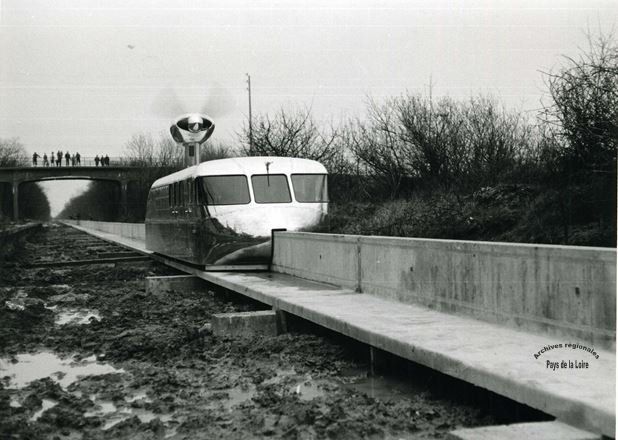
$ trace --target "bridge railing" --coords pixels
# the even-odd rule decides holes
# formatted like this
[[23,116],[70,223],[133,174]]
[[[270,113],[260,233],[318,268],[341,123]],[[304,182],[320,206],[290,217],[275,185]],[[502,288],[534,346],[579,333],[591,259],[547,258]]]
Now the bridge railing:
[[20,167],[40,168],[45,167],[96,167],[100,166],[121,167],[137,167],[161,165],[172,166],[178,166],[182,164],[177,161],[173,161],[168,164],[147,164],[134,159],[123,157],[109,157],[109,161],[102,161],[100,156],[81,156],[78,162],[74,157],[67,159],[63,157],[59,162],[55,156],[52,160],[49,155],[46,162],[43,157],[39,157],[36,162],[33,160],[26,164],[21,165]]

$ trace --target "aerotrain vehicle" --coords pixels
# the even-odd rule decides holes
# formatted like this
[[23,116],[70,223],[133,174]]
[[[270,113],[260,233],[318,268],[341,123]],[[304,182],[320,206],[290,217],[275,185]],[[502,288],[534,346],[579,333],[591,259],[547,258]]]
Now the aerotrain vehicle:
[[146,218],[146,247],[150,250],[200,267],[206,270],[267,269],[271,258],[271,237],[273,229],[284,229],[290,231],[301,231],[318,224],[326,214],[328,205],[327,172],[323,165],[313,160],[283,157],[241,157],[207,161],[164,177],[154,182],[148,196]]

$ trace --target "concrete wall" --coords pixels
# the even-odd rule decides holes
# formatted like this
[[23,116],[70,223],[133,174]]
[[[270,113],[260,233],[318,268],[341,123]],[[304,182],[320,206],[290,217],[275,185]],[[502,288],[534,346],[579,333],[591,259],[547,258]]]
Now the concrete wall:
[[66,222],[103,232],[109,233],[136,240],[145,241],[145,223],[132,223],[110,222],[104,222],[81,220],[77,221],[73,220],[66,220]]
[[398,301],[423,305],[442,311],[466,315],[516,328],[572,338],[564,342],[584,341],[610,349],[615,349],[616,311],[616,249],[597,248],[403,238],[348,236],[285,232],[276,234],[273,269],[279,272],[330,283]]

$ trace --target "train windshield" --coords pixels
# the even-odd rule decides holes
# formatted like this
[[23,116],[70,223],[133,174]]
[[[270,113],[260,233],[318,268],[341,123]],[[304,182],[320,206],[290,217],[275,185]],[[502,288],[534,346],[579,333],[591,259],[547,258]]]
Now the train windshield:
[[250,198],[248,184],[246,176],[242,175],[224,175],[220,176],[209,176],[200,178],[203,191],[206,197],[206,203],[209,205],[223,205],[246,204],[250,203]]
[[291,176],[295,197],[298,202],[310,203],[321,202],[328,202],[327,179],[327,174],[294,174]]
[[254,195],[256,203],[291,203],[291,197],[286,176],[279,174],[271,174],[269,175],[255,175],[251,176]]

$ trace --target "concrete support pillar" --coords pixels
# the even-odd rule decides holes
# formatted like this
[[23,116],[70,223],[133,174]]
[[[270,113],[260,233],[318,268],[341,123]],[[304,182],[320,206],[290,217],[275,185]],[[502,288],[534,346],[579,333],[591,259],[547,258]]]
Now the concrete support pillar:
[[4,183],[0,181],[0,222],[2,221],[5,216],[4,211],[4,205],[5,207],[4,198],[5,192]]
[[12,185],[12,189],[13,211],[13,218],[16,222],[19,218],[19,204],[18,200],[19,194],[19,182],[13,182]]
[[121,189],[120,198],[120,216],[126,219],[128,216],[128,181],[124,180],[120,182],[120,191]]
[[212,333],[216,336],[249,337],[254,336],[275,336],[278,334],[277,329],[277,319],[275,311],[270,310],[266,311],[242,312],[233,313],[213,314],[211,324]]
[[275,312],[277,324],[277,333],[279,334],[283,334],[288,332],[288,316],[287,312],[284,311],[279,309],[273,308],[274,313]]
[[192,275],[177,275],[173,276],[154,276],[146,277],[145,284],[146,282],[146,292],[155,295],[162,295],[174,290],[183,291],[206,290],[206,283],[201,279]]

